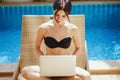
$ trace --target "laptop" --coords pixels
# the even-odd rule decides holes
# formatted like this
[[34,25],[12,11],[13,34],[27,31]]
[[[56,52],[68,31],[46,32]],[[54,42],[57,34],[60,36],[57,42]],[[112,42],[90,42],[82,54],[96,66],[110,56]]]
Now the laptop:
[[54,55],[49,55],[45,56],[40,56],[40,75],[43,76],[54,77],[58,76],[56,77],[67,76],[74,76],[75,74],[76,60],[76,56],[74,55],[56,55],[58,56]]

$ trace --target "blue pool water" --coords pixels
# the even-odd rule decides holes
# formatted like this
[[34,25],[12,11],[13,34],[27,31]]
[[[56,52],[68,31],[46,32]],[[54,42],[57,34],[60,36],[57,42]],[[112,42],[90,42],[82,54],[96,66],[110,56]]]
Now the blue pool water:
[[[87,41],[88,55],[89,60],[116,60],[120,59],[120,4],[73,4],[73,6],[71,14],[75,15],[76,14],[84,14],[85,16],[85,36]],[[13,63],[18,61],[18,58],[20,54],[21,32],[22,15],[49,15],[53,14],[51,5],[20,5],[16,6],[0,6],[0,63]]]

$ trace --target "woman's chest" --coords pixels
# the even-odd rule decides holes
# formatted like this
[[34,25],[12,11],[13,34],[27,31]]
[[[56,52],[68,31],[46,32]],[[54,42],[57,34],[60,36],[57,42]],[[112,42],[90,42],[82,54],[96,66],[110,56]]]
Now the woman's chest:
[[72,30],[68,28],[58,28],[60,29],[54,28],[48,28],[50,29],[46,30],[46,32],[45,36],[51,36],[49,37],[59,38],[64,37],[62,38],[67,37],[71,37],[72,35]]

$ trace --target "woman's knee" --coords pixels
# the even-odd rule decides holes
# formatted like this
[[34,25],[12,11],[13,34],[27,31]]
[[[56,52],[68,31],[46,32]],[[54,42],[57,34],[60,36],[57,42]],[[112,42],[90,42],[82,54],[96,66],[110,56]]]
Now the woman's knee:
[[21,71],[21,72],[23,75],[27,75],[34,72],[35,73],[39,73],[40,71],[39,67],[37,66],[26,66],[28,67],[23,67]]
[[27,77],[29,72],[30,71],[28,67],[24,67],[23,69],[22,67],[21,73],[23,77]]
[[91,80],[91,76],[89,72],[85,72],[87,73],[83,73],[85,74],[81,76],[83,79],[84,80]]
[[92,80],[90,79],[91,77],[91,76],[89,72],[81,68],[77,67],[76,68],[76,76],[80,77],[84,80]]

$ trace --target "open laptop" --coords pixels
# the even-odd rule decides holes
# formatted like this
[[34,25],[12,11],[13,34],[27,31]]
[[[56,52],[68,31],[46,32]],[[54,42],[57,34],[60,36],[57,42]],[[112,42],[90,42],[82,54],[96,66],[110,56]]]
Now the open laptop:
[[58,56],[54,55],[49,55],[45,56],[40,56],[40,75],[43,76],[54,77],[59,76],[57,77],[64,76],[74,76],[75,74],[76,60],[76,56],[74,55],[56,55]]

